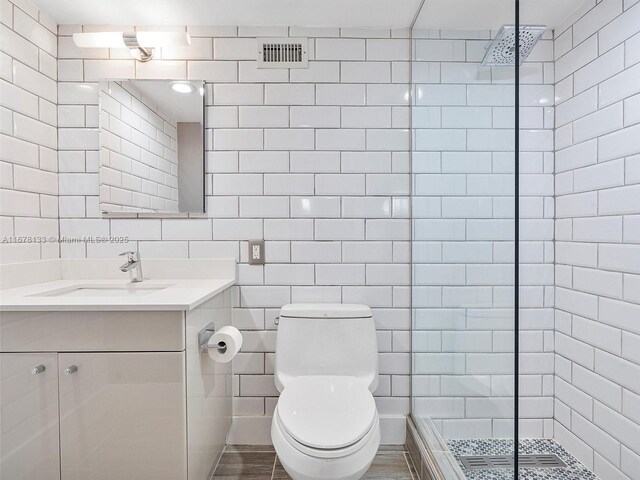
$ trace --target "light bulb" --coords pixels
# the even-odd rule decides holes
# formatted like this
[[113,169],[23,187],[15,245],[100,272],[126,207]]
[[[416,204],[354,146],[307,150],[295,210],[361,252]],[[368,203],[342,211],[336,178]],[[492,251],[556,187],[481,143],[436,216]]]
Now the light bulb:
[[171,84],[172,91],[173,90],[179,93],[186,94],[191,93],[195,91],[195,87],[192,84],[188,83],[179,82],[175,82]]

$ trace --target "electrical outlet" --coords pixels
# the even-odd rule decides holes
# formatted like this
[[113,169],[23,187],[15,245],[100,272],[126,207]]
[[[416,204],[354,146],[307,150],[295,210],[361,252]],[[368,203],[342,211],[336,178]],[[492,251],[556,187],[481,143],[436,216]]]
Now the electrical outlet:
[[249,240],[248,245],[249,253],[248,251],[249,264],[265,264],[264,255],[264,240]]

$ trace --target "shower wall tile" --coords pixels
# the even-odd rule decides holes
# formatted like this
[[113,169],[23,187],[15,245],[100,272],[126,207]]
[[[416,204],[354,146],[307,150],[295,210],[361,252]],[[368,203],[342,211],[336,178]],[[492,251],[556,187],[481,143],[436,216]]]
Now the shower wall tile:
[[[230,257],[239,259],[239,284],[234,319],[245,335],[237,381],[236,415],[270,415],[277,395],[273,382],[274,320],[281,306],[290,302],[357,302],[372,305],[378,329],[383,373],[376,396],[383,414],[399,417],[395,424],[403,432],[405,422],[400,417],[408,411],[410,361],[406,343],[410,327],[409,292],[410,275],[409,166],[409,105],[408,64],[410,39],[392,38],[390,30],[315,29],[281,28],[276,29],[187,27],[195,41],[195,49],[162,51],[162,57],[144,66],[126,59],[108,60],[109,52],[74,48],[70,30],[61,27],[58,48],[61,54],[58,90],[62,172],[59,185],[65,232],[91,230],[127,236],[145,257]],[[169,219],[101,218],[96,207],[99,193],[97,170],[99,146],[95,118],[98,102],[98,82],[105,71],[138,78],[187,78],[206,80],[206,154],[207,212],[203,218]],[[310,69],[260,70],[255,67],[256,36],[288,34],[309,35]],[[247,240],[265,238],[266,266],[248,265]],[[112,253],[82,246],[63,250],[65,256],[92,256]],[[38,107],[35,96],[23,103],[35,115]],[[21,161],[31,167],[38,166],[36,153]],[[22,208],[38,212],[37,193],[33,205],[25,201]]]
[[[412,213],[414,225],[413,263],[414,350],[414,415],[436,418],[444,436],[477,437],[478,422],[482,422],[484,436],[504,436],[503,422],[513,417],[513,371],[514,191],[514,70],[480,66],[484,50],[486,32],[458,32],[441,30],[423,36],[415,31],[413,68],[416,93],[412,127],[414,136]],[[553,162],[553,114],[554,96],[553,75],[542,75],[545,70],[553,69],[553,46],[551,40],[541,41],[521,70],[521,205],[521,324],[525,331],[521,334],[522,398],[529,431],[548,436],[552,434],[549,421],[553,418],[553,387],[542,389],[542,373],[547,373],[549,386],[553,372],[553,321],[543,321],[553,316]]]
[[[0,262],[6,263],[58,258],[60,254],[58,241],[58,161],[57,157],[58,139],[56,129],[58,125],[58,103],[56,59],[57,55],[57,33],[53,24],[30,2],[6,0],[2,6],[3,23],[0,34],[0,42],[2,46],[2,79],[0,86],[0,104],[2,112],[0,138],[0,174],[2,178],[0,189],[0,236],[3,240],[0,246]],[[82,112],[67,112],[61,118],[72,124],[78,124],[77,114],[86,115]],[[13,236],[51,238],[45,244],[25,238],[20,241]]]
[[[635,38],[640,34],[640,4],[628,5],[625,9],[619,0],[604,0],[571,25],[555,42],[558,61],[556,96],[563,98],[556,108],[556,121],[572,132],[561,145],[557,144],[556,197],[556,225],[563,238],[556,245],[557,270],[555,299],[556,317],[555,429],[558,438],[565,441],[565,446],[589,464],[600,478],[636,478],[638,473],[628,466],[640,460],[640,450],[630,446],[630,432],[640,432],[640,420],[623,401],[639,392],[640,357],[625,355],[625,338],[633,338],[639,332],[633,319],[640,313],[640,298],[632,293],[640,252],[639,238],[633,234],[632,221],[640,211],[634,179],[635,166],[639,160],[640,146],[635,120],[640,111],[635,100],[639,83],[637,64],[625,62]],[[628,452],[629,464],[623,461],[622,451]],[[566,82],[573,82],[573,92],[566,88]],[[593,56],[596,43],[599,56]]]

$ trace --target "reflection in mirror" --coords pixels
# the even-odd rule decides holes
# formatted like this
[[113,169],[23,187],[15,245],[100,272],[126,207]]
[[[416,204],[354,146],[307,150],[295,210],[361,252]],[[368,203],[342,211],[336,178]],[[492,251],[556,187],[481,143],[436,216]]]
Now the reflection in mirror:
[[202,213],[204,209],[204,150],[203,137],[204,85],[202,81],[132,80],[105,80],[100,83],[100,141],[101,145],[100,190],[101,210],[105,213],[123,212],[140,213]]

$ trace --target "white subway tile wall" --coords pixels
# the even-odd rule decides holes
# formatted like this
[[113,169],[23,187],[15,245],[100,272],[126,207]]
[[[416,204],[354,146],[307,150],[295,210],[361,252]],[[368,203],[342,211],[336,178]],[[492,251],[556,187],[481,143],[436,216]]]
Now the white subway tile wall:
[[[254,29],[225,28],[223,38],[203,29],[187,27],[197,48],[188,52],[161,52],[161,60],[152,60],[153,72],[133,60],[113,59],[119,52],[97,52],[72,48],[69,35],[83,27],[72,27],[60,32],[60,106],[67,121],[60,126],[61,138],[71,134],[76,142],[60,148],[65,170],[61,175],[61,208],[64,212],[63,233],[94,230],[129,237],[129,247],[139,249],[143,257],[235,257],[240,263],[235,322],[246,338],[236,368],[235,388],[237,415],[253,416],[270,415],[277,392],[273,383],[274,319],[282,305],[291,302],[353,302],[372,305],[379,330],[381,385],[376,394],[381,415],[401,416],[409,412],[409,358],[407,341],[410,326],[409,289],[410,284],[408,198],[410,191],[409,158],[409,77],[392,78],[392,68],[408,68],[410,43],[405,32],[381,30],[361,39],[362,30],[341,29],[341,38],[334,38],[334,29],[319,29],[309,40],[310,66],[308,70],[256,70]],[[95,206],[98,197],[97,164],[80,160],[98,155],[97,135],[80,144],[76,136],[95,129],[80,113],[94,110],[98,103],[98,76],[96,63],[100,62],[100,72],[112,73],[111,67],[142,77],[202,79],[206,81],[206,157],[207,213],[199,219],[103,219]],[[247,240],[265,238],[266,266],[248,266]],[[62,256],[112,256],[111,247],[63,246]]]
[[[481,53],[491,37],[490,31],[464,32],[442,31],[414,32],[413,181],[412,215],[413,219],[413,414],[432,418],[444,436],[463,438],[509,436],[512,431],[514,409],[513,388],[514,357],[513,306],[514,288],[514,68],[480,66]],[[553,435],[553,286],[554,160],[553,75],[542,75],[553,70],[553,40],[549,31],[533,52],[521,71],[521,203],[521,373],[521,430],[526,437],[548,437]]]
[[640,479],[640,356],[640,239],[637,226],[640,221],[640,179],[637,174],[640,169],[640,61],[637,54],[640,35],[640,3],[603,0],[573,23],[556,32],[556,122],[567,131],[560,143],[556,135],[557,163],[556,169],[555,378],[555,434],[569,450],[601,478]]
[[[31,4],[20,1],[3,1],[0,13],[0,238],[0,264],[54,258],[59,258],[58,233],[58,161],[57,152],[58,100],[56,59],[57,55],[56,26],[46,15]],[[69,112],[63,112],[61,117],[64,122]]]

